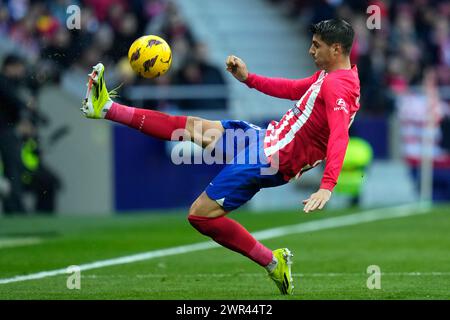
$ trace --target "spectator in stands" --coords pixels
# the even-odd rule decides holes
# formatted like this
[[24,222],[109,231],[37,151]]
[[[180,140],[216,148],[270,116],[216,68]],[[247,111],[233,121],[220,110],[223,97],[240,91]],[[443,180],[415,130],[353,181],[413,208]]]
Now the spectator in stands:
[[[215,66],[209,62],[207,47],[205,43],[197,43],[192,53],[186,58],[185,63],[179,72],[176,77],[175,83],[182,85],[220,85],[225,86],[226,83],[221,71]],[[208,110],[225,110],[227,106],[227,99],[223,97],[211,98],[204,99],[198,98],[181,100],[178,104],[180,109],[193,110],[199,109]]]
[[10,192],[2,203],[4,213],[24,213],[25,209],[22,198],[23,191],[22,187],[21,176],[23,170],[21,159],[21,141],[18,133],[19,127],[22,132],[32,130],[32,125],[25,117],[28,112],[27,102],[22,99],[19,90],[25,79],[26,71],[26,65],[21,57],[14,55],[9,55],[4,59],[0,73],[0,154],[3,165],[4,175],[9,181],[10,187]]
[[[72,72],[78,68],[84,70],[101,56],[104,64],[117,64],[127,55],[129,46],[140,34],[156,34],[162,36],[170,43],[174,57],[170,74],[166,75],[164,80],[135,79],[139,83],[150,85],[165,85],[173,83],[172,75],[177,74],[190,53],[194,57],[196,39],[175,3],[169,0],[128,1],[122,0],[91,0],[77,1],[59,0],[54,2],[40,1],[33,2],[29,1],[18,2],[6,1],[5,5],[0,5],[0,33],[7,33],[9,38],[26,51],[27,55],[34,63],[37,59],[50,61],[57,66],[62,75],[66,69]],[[81,6],[81,28],[77,30],[68,30],[65,26],[67,15],[66,10],[68,5],[74,4]],[[209,64],[201,64],[198,78],[206,79],[206,83],[222,83],[221,75],[213,71],[214,67]],[[196,83],[195,69],[199,67],[195,64],[182,72],[189,78],[188,82]],[[223,108],[223,102],[216,101],[211,106],[215,108],[216,103],[222,104],[216,108]],[[157,107],[166,103],[156,103]]]
[[[356,32],[357,36],[351,55],[353,63],[358,63],[361,82],[362,106],[361,113],[385,116],[394,110],[391,94],[402,92],[412,85],[420,85],[426,69],[433,65],[437,70],[439,85],[448,85],[450,81],[450,33],[450,2],[443,0],[400,1],[367,0],[315,1],[289,0],[270,0],[285,8],[286,13],[301,23],[303,28],[318,19],[330,18],[337,15],[341,18],[348,19],[356,29],[359,25],[364,28]],[[369,5],[376,5],[380,8],[381,18],[381,30],[368,30],[365,26],[366,10]]]

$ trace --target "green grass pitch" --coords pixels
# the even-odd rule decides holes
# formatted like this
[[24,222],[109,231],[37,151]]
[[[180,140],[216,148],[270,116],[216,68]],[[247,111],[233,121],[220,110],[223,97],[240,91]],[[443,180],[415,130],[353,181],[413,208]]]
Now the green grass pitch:
[[[66,285],[68,274],[0,285],[0,299],[262,299],[450,299],[450,206],[438,206],[428,213],[297,234],[288,235],[261,241],[270,248],[289,247],[294,253],[293,271],[295,283],[295,294],[289,297],[281,296],[262,268],[240,255],[222,248],[215,248],[90,270],[81,271],[81,289],[68,289]],[[173,212],[166,213],[117,215],[112,217],[16,217],[0,219],[0,279],[46,271],[144,252],[207,241],[206,237],[199,234],[188,224],[184,214]],[[306,215],[300,211],[282,212],[252,213],[242,210],[229,214],[251,232],[350,214],[352,210],[340,211],[326,211]],[[368,289],[366,284],[369,275],[366,268],[375,264],[381,268],[381,289]],[[36,238],[41,242],[25,245],[11,245],[10,240]]]

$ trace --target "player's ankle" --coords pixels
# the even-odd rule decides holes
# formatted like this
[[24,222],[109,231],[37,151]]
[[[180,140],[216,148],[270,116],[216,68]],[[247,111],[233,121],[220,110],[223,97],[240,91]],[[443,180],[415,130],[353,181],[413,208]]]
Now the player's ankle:
[[272,260],[268,265],[264,267],[268,272],[269,274],[273,272],[276,269],[278,262],[277,258],[274,255],[272,259]]
[[107,115],[111,108],[114,102],[110,99],[107,101],[106,102],[102,108],[102,112],[101,113],[103,118],[107,118]]

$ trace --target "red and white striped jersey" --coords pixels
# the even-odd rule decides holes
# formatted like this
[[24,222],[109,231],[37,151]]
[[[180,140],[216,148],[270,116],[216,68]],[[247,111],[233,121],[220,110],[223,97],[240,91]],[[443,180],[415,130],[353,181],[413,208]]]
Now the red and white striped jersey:
[[357,68],[354,64],[350,70],[341,69],[328,73],[322,70],[308,78],[296,80],[263,77],[255,74],[250,74],[245,82],[249,87],[275,97],[299,101],[286,113],[279,122],[273,121],[268,125],[264,143],[264,152],[274,166],[278,162],[279,170],[284,176],[286,180],[300,176],[302,172],[319,164],[322,160],[326,160],[325,170],[320,187],[332,191],[337,182],[342,166],[349,139],[348,130],[359,107],[360,87]]

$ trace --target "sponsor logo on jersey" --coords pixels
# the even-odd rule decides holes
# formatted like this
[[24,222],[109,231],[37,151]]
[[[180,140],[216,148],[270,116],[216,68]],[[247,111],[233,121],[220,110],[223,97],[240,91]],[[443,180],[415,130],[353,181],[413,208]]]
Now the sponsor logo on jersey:
[[336,102],[336,106],[334,107],[334,111],[338,111],[342,110],[346,113],[348,114],[349,112],[347,108],[347,106],[345,102],[342,98],[338,98]]

